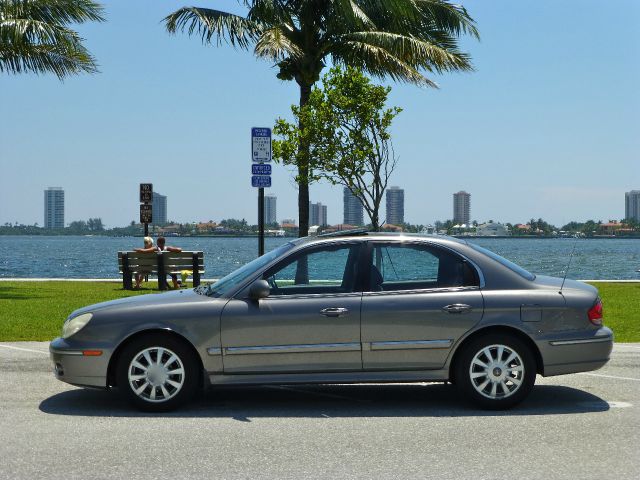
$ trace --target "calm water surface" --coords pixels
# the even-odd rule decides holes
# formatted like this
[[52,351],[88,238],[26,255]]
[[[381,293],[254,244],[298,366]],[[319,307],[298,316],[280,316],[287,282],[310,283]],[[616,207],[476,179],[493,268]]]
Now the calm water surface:
[[[142,245],[142,238],[124,237],[126,238],[70,236],[0,236],[0,277],[33,278],[118,278],[117,250],[129,250]],[[562,276],[572,249],[576,244],[575,252],[567,278],[582,279],[640,279],[640,239],[584,239],[576,241],[572,239],[474,239],[472,241],[505,257],[534,273],[547,275]],[[228,238],[212,237],[184,238],[168,238],[168,244],[179,246],[185,250],[200,250],[204,252],[206,278],[219,278],[251,260],[257,256],[257,238]],[[290,240],[285,238],[266,238],[265,249],[270,250]]]

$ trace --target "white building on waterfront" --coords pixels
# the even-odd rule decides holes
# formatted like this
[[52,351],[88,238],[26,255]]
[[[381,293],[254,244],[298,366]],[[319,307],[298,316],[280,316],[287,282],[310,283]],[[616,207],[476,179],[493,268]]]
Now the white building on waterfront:
[[57,228],[64,228],[65,224],[64,219],[65,202],[64,195],[64,190],[60,187],[48,187],[44,192],[44,227],[48,229]]
[[636,221],[640,221],[640,190],[634,190],[625,193],[625,219],[635,219]]
[[476,231],[476,235],[481,236],[507,236],[511,235],[510,229],[504,225],[500,223],[489,222],[477,226]]
[[152,223],[155,225],[163,225],[167,224],[167,196],[162,195],[154,191],[152,198]]

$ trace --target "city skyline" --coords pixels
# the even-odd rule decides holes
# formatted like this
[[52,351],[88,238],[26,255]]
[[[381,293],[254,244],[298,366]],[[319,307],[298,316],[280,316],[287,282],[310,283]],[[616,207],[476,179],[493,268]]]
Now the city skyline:
[[[390,181],[403,187],[412,200],[405,205],[405,221],[415,224],[450,218],[450,192],[463,189],[474,192],[474,217],[519,222],[538,216],[556,225],[575,220],[622,218],[625,213],[619,197],[640,185],[638,118],[640,71],[640,1],[621,0],[619,9],[603,9],[600,2],[584,0],[578,9],[570,2],[522,2],[469,0],[463,3],[478,24],[483,41],[464,40],[462,47],[471,54],[475,69],[473,73],[433,75],[441,89],[418,88],[411,85],[381,82],[392,87],[388,103],[404,108],[390,129],[399,161]],[[278,81],[270,64],[233,49],[201,46],[196,38],[168,35],[159,20],[183,4],[180,0],[160,2],[140,0],[135,3],[104,1],[108,22],[77,27],[100,64],[101,74],[73,77],[61,83],[54,76],[0,75],[0,101],[6,114],[0,121],[0,222],[41,223],[42,186],[63,184],[67,201],[66,220],[101,217],[106,225],[124,225],[138,218],[137,190],[139,181],[148,181],[171,198],[170,220],[185,222],[197,219],[245,218],[252,223],[257,221],[256,201],[247,170],[251,126],[272,126],[277,117],[289,117],[289,106],[299,100],[295,83]],[[272,192],[279,197],[280,217],[297,217],[297,193],[292,169],[274,163]],[[322,182],[310,185],[310,197],[327,204],[330,224],[340,223],[342,210],[341,187]],[[593,58],[607,58],[607,67],[593,76]],[[615,56],[598,37],[616,38]],[[233,2],[225,2],[221,9],[244,10]],[[606,180],[594,172],[601,172],[606,161]],[[177,168],[196,174],[175,175]],[[568,27],[565,18],[580,17]]]
[[[457,224],[469,224],[473,222],[481,223],[492,221],[499,222],[504,224],[509,223],[515,225],[519,223],[526,224],[530,218],[538,218],[547,219],[539,215],[526,218],[510,219],[504,219],[494,216],[470,216],[470,200],[471,194],[465,191],[460,191],[453,194],[453,217],[439,218],[428,221],[406,222],[389,222],[389,205],[397,205],[397,212],[404,211],[404,189],[394,185],[386,190],[386,209],[380,212],[382,218],[387,218],[385,223],[394,225],[404,223],[419,225],[431,225],[439,221],[445,221],[449,220]],[[327,205],[322,202],[309,202],[310,220],[310,225],[316,225],[319,218],[323,221],[322,225],[335,225],[343,223],[361,226],[370,221],[365,217],[363,207],[351,193],[348,188],[343,187],[343,219],[336,221],[328,221]],[[47,187],[44,191],[44,220],[43,227],[48,228],[59,228],[67,226],[70,222],[87,219],[75,218],[65,222],[65,190],[61,187]],[[623,208],[626,215],[617,217],[611,216],[600,218],[591,217],[583,220],[570,219],[569,221],[583,221],[590,220],[606,222],[612,220],[622,220],[626,218],[634,218],[640,222],[640,190],[632,190],[624,193],[624,201]],[[167,196],[154,191],[152,204],[153,212],[153,224],[162,225],[176,220],[167,217]],[[265,223],[283,223],[277,220],[277,195],[270,193],[265,193]],[[189,223],[213,220],[213,216],[203,218],[192,218],[180,223]],[[49,223],[53,222],[52,217],[55,208],[58,213],[57,227],[47,227],[49,218]],[[352,219],[353,214],[358,222],[361,214],[363,220],[359,223],[352,223],[345,221],[348,217]],[[238,218],[231,215],[226,215],[215,220],[220,221],[225,219]],[[297,217],[289,217],[286,223],[297,223]],[[127,222],[119,225],[107,225],[107,227],[117,227],[124,226],[131,222]],[[86,218],[102,218],[97,215],[90,215]],[[567,223],[557,224],[549,222],[559,227]],[[247,223],[257,224],[257,213],[256,221]],[[460,218],[455,217],[458,210]],[[57,198],[61,198],[54,207]],[[392,213],[392,217],[401,213]],[[138,223],[137,217],[133,222]],[[60,221],[60,211],[62,216]]]

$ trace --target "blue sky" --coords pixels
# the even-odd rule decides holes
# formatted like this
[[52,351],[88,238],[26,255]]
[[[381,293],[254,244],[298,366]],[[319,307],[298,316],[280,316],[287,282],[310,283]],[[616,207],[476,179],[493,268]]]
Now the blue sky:
[[[624,214],[624,191],[640,188],[640,1],[622,0],[611,4],[589,0],[541,1],[469,0],[462,2],[476,20],[482,36],[481,42],[465,39],[462,45],[472,55],[476,72],[438,76],[439,90],[392,83],[391,103],[404,109],[394,125],[394,146],[400,161],[391,183],[405,188],[405,221],[423,224],[452,217],[452,193],[464,189],[472,194],[472,219],[517,222],[540,217],[559,225],[572,220],[621,218]],[[61,83],[54,76],[0,75],[0,222],[43,223],[43,188],[62,185],[66,192],[66,222],[100,216],[108,226],[127,224],[138,217],[137,191],[139,182],[152,182],[156,191],[168,196],[169,218],[185,222],[234,217],[256,222],[256,191],[250,187],[250,127],[271,125],[277,116],[287,116],[298,95],[296,83],[277,81],[272,64],[230,47],[203,46],[198,39],[166,34],[161,19],[185,1],[104,1],[108,22],[78,27],[100,64],[101,74],[71,78]],[[278,196],[278,219],[297,217],[297,192],[289,170],[275,165],[271,192]],[[328,204],[329,223],[342,222],[341,188],[314,183],[310,199]],[[240,12],[237,2],[201,0],[192,3]]]

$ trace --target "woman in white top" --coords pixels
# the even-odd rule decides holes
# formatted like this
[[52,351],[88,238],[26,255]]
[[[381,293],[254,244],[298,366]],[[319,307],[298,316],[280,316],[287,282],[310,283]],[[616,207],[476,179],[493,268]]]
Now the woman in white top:
[[[154,243],[152,237],[144,237],[144,248],[138,248],[134,249],[135,252],[142,253],[152,253],[156,252],[156,248],[154,247]],[[141,287],[141,283],[145,275],[148,275],[148,273],[151,273],[151,268],[139,267],[135,275],[135,284],[134,289],[138,289]]]

